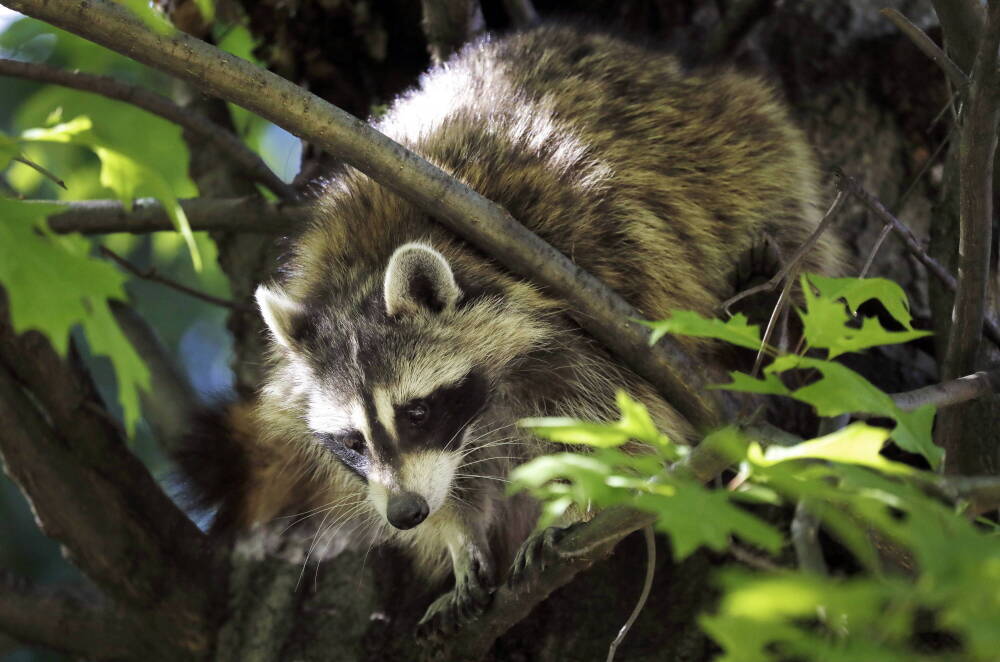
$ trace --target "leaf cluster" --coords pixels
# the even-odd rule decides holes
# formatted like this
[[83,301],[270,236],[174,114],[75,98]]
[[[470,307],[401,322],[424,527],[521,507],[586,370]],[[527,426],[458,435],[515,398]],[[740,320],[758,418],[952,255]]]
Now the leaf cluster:
[[[913,328],[905,296],[899,286],[881,279],[837,279],[809,276],[803,279],[805,308],[800,311],[808,354],[780,354],[772,348],[763,348],[772,358],[760,378],[735,372],[726,389],[790,397],[811,405],[819,415],[864,414],[891,420],[891,429],[858,421],[828,435],[789,446],[772,445],[751,427],[728,426],[702,440],[731,459],[740,471],[727,489],[708,489],[679,469],[688,450],[659,432],[643,406],[622,393],[618,397],[621,419],[611,422],[534,419],[521,422],[540,437],[592,450],[541,457],[514,470],[512,490],[528,490],[545,503],[544,527],[564,516],[571,506],[582,508],[625,505],[657,515],[655,527],[669,537],[675,558],[682,559],[701,546],[723,551],[736,540],[775,555],[791,544],[786,534],[745,508],[747,503],[802,504],[854,558],[863,571],[847,578],[788,568],[766,573],[729,569],[717,576],[722,595],[716,613],[701,616],[702,628],[724,648],[720,660],[756,662],[786,660],[991,660],[996,656],[1000,617],[1000,547],[994,529],[970,522],[959,510],[933,496],[936,474],[886,459],[882,452],[889,442],[923,456],[933,468],[940,464],[943,452],[931,442],[932,407],[903,412],[888,395],[834,358],[885,343],[906,342],[926,334]],[[755,350],[762,348],[759,329],[740,316],[722,322],[680,310],[664,321],[650,323],[655,341],[666,332],[717,339]],[[902,328],[889,331],[876,319],[856,319],[858,305],[876,298]],[[785,385],[791,371],[810,372],[805,386]],[[885,549],[895,549],[906,561],[902,567],[886,563]]]

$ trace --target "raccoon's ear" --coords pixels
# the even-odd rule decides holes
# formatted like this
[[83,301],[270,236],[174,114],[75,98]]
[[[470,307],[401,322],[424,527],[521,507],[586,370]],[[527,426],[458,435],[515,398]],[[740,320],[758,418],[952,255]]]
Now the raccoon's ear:
[[441,253],[424,244],[408,243],[396,249],[389,261],[384,280],[384,291],[386,310],[390,316],[428,311],[438,313],[453,307],[461,295],[449,263]]
[[295,318],[304,312],[303,306],[292,299],[282,291],[265,285],[260,285],[255,292],[255,298],[264,320],[277,342],[287,348],[291,348],[292,330]]

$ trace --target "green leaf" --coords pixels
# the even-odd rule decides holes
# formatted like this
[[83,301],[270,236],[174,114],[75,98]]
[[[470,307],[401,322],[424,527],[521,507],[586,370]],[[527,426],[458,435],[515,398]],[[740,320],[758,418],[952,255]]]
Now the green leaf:
[[201,257],[187,218],[172,190],[162,176],[120,152],[95,144],[93,148],[102,165],[100,180],[103,185],[114,191],[126,209],[131,209],[132,202],[141,187],[147,187],[153,191],[155,196],[163,205],[174,226],[182,235],[187,245],[196,271],[200,271],[202,267]]
[[205,23],[210,24],[214,22],[216,13],[214,0],[194,0]]
[[808,281],[820,292],[821,296],[831,300],[845,299],[852,313],[856,313],[859,306],[866,301],[873,299],[880,301],[887,311],[902,325],[908,329],[912,329],[912,318],[909,312],[908,299],[903,289],[893,281],[880,278],[830,278],[815,274],[807,274]]
[[[830,359],[847,352],[855,352],[875,346],[907,342],[914,339],[931,335],[930,332],[913,330],[909,327],[910,319],[905,307],[905,297],[900,301],[892,296],[899,288],[894,283],[880,279],[865,280],[851,279],[821,279],[824,287],[821,296],[817,297],[807,283],[807,277],[803,276],[803,290],[805,294],[806,310],[798,312],[803,322],[803,332],[809,346],[828,350]],[[902,313],[906,318],[901,322],[908,327],[906,331],[891,331],[884,328],[879,320],[874,318],[863,318],[860,328],[849,326],[851,319],[839,297],[845,298],[852,309],[876,295],[883,297],[893,306],[895,315],[901,314],[899,308],[903,305]]]
[[867,466],[887,473],[910,474],[915,471],[906,465],[889,461],[879,453],[890,434],[888,430],[868,425],[862,422],[857,422],[825,436],[788,447],[772,446],[763,451],[757,443],[751,444],[746,457],[751,462],[760,466],[772,466],[778,463],[806,459],[815,459]]
[[731,371],[730,375],[733,380],[730,384],[712,385],[708,388],[763,394],[789,395],[790,391],[781,381],[776,374],[770,373],[765,374],[763,379],[756,379],[744,373]]
[[131,434],[140,415],[137,388],[149,389],[149,370],[118,329],[108,309],[107,299],[126,300],[123,284],[126,277],[109,264],[89,258],[86,254],[88,242],[70,237],[55,238],[38,234],[37,229],[47,215],[64,210],[61,205],[32,204],[0,198],[0,280],[7,290],[13,327],[18,334],[33,328],[45,334],[58,352],[66,356],[70,329],[81,323],[92,351],[109,357],[115,370],[127,428]]
[[616,396],[618,406],[622,414],[619,421],[609,423],[589,422],[563,417],[531,418],[519,420],[519,425],[532,431],[532,433],[542,438],[566,444],[580,444],[600,448],[613,448],[634,440],[654,446],[666,458],[675,459],[679,456],[677,447],[666,436],[659,432],[644,406],[640,403],[631,399],[624,391],[619,391]]
[[706,318],[695,312],[683,310],[673,310],[669,319],[658,321],[641,321],[642,324],[653,330],[649,344],[654,344],[668,333],[698,337],[719,339],[740,346],[759,351],[761,342],[759,325],[748,324],[746,315],[740,314],[735,315],[727,321],[714,318]]
[[817,369],[823,378],[792,392],[790,396],[814,406],[819,415],[831,417],[849,413],[863,412],[894,419],[897,423],[891,435],[895,442],[905,450],[923,455],[932,467],[938,467],[943,457],[943,450],[934,444],[931,437],[931,429],[934,413],[933,407],[926,406],[914,412],[904,412],[897,407],[890,396],[876,387],[863,377],[845,366],[834,362],[792,355],[785,355],[778,358],[765,368],[765,373],[771,374],[793,369]]
[[0,132],[0,170],[6,169],[12,159],[19,154],[17,143],[2,132]]
[[661,487],[659,493],[655,492],[638,494],[631,505],[659,515],[654,528],[669,535],[675,559],[681,561],[703,545],[719,552],[729,547],[732,536],[738,536],[747,542],[776,553],[783,544],[783,537],[775,528],[730,502],[730,495],[724,491],[707,489],[695,481],[677,481]]
[[90,118],[86,116],[79,116],[69,121],[46,128],[38,128],[28,129],[22,132],[21,138],[28,141],[70,143],[74,141],[94,127]]

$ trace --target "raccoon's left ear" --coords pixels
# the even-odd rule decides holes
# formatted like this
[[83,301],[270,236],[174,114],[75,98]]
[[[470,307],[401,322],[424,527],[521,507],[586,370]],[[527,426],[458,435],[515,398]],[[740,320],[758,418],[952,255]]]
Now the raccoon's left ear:
[[304,312],[302,305],[292,299],[281,290],[264,285],[260,285],[255,292],[255,298],[264,320],[276,341],[285,348],[292,349],[292,330],[295,319]]
[[412,314],[422,311],[438,313],[453,307],[462,294],[457,285],[450,265],[442,254],[425,244],[410,243],[397,248],[391,257],[385,274],[384,291],[386,310],[390,316]]

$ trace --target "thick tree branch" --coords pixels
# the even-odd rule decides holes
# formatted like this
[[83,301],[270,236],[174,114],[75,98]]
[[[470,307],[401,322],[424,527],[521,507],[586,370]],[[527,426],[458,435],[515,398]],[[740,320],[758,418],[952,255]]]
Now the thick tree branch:
[[132,609],[150,611],[165,631],[172,631],[185,655],[200,653],[208,645],[205,614],[213,597],[206,593],[217,567],[207,553],[205,536],[164,494],[142,463],[126,449],[115,421],[104,410],[92,384],[75,363],[75,355],[63,361],[39,332],[16,335],[8,322],[5,302],[0,301],[0,449],[5,469],[31,502],[38,523],[46,534],[62,543],[74,562],[114,600]]
[[[190,530],[193,526],[186,518],[181,524],[169,513],[145,510],[148,495],[136,495],[135,485],[142,482],[147,490],[163,495],[141,463],[129,454],[113,456],[103,447],[101,461],[85,452],[94,448],[79,448],[79,437],[71,444],[56,435],[6,367],[0,367],[0,454],[6,472],[29,498],[38,523],[46,534],[62,542],[71,559],[114,598],[143,621],[142,627],[133,628],[137,636],[160,642],[161,650],[149,658],[157,660],[196,659],[205,653],[210,645],[211,569],[201,543]],[[4,625],[20,639],[26,631],[14,632],[17,623]],[[89,645],[66,640],[63,646],[72,647]]]
[[268,188],[280,198],[286,200],[296,200],[298,195],[294,188],[280,179],[266,164],[235,135],[199,114],[176,104],[165,96],[122,82],[110,77],[79,72],[67,72],[42,64],[0,59],[0,75],[28,79],[58,85],[96,94],[128,103],[183,127],[214,144],[228,156],[234,164],[249,178]]
[[[955,292],[958,286],[956,278],[943,266],[936,260],[930,256],[908,227],[896,218],[884,205],[881,201],[858,184],[854,179],[838,169],[834,172],[838,179],[838,185],[852,194],[878,216],[885,224],[890,225],[895,232],[902,238],[907,249],[927,268],[929,273],[935,277],[951,291]],[[984,317],[982,331],[993,343],[1000,347],[1000,327],[992,320]]]
[[[997,141],[997,125],[1000,114],[1000,72],[998,68],[998,48],[1000,44],[1000,2],[991,2],[986,26],[972,70],[967,103],[963,116],[959,157],[960,221],[958,268],[958,281],[953,307],[947,349],[941,370],[943,378],[954,378],[975,370],[980,346],[980,332],[986,318],[993,211],[993,167]],[[963,448],[964,410],[958,408],[944,412],[938,421],[935,432],[946,452],[945,473],[956,473],[973,470],[978,462],[973,449]]]
[[513,270],[538,282],[565,299],[577,322],[606,346],[631,369],[654,385],[684,417],[703,430],[719,420],[722,399],[705,390],[705,371],[676,343],[667,337],[650,349],[648,329],[634,321],[642,316],[613,291],[528,230],[504,210],[361,121],[286,80],[183,34],[164,36],[152,32],[120,5],[104,0],[2,0],[5,6],[62,28],[183,79],[205,91],[241,105],[349,163],[433,215],[445,225]]
[[77,657],[101,660],[124,659],[131,651],[131,635],[129,625],[107,608],[95,606],[93,596],[81,596],[71,592],[33,586],[8,572],[0,570],[0,631],[8,634],[24,644],[42,646]]
[[[271,203],[256,197],[225,199],[208,199],[200,198],[180,201],[193,230],[275,234],[291,233],[304,228],[312,214],[311,208],[305,205],[290,205],[283,203]],[[151,197],[134,200],[130,211],[118,200],[92,200],[67,203],[45,200],[24,202],[47,205],[60,204],[67,210],[48,217],[48,225],[56,233],[99,234],[121,232],[140,234],[162,231],[176,231],[161,203]]]

